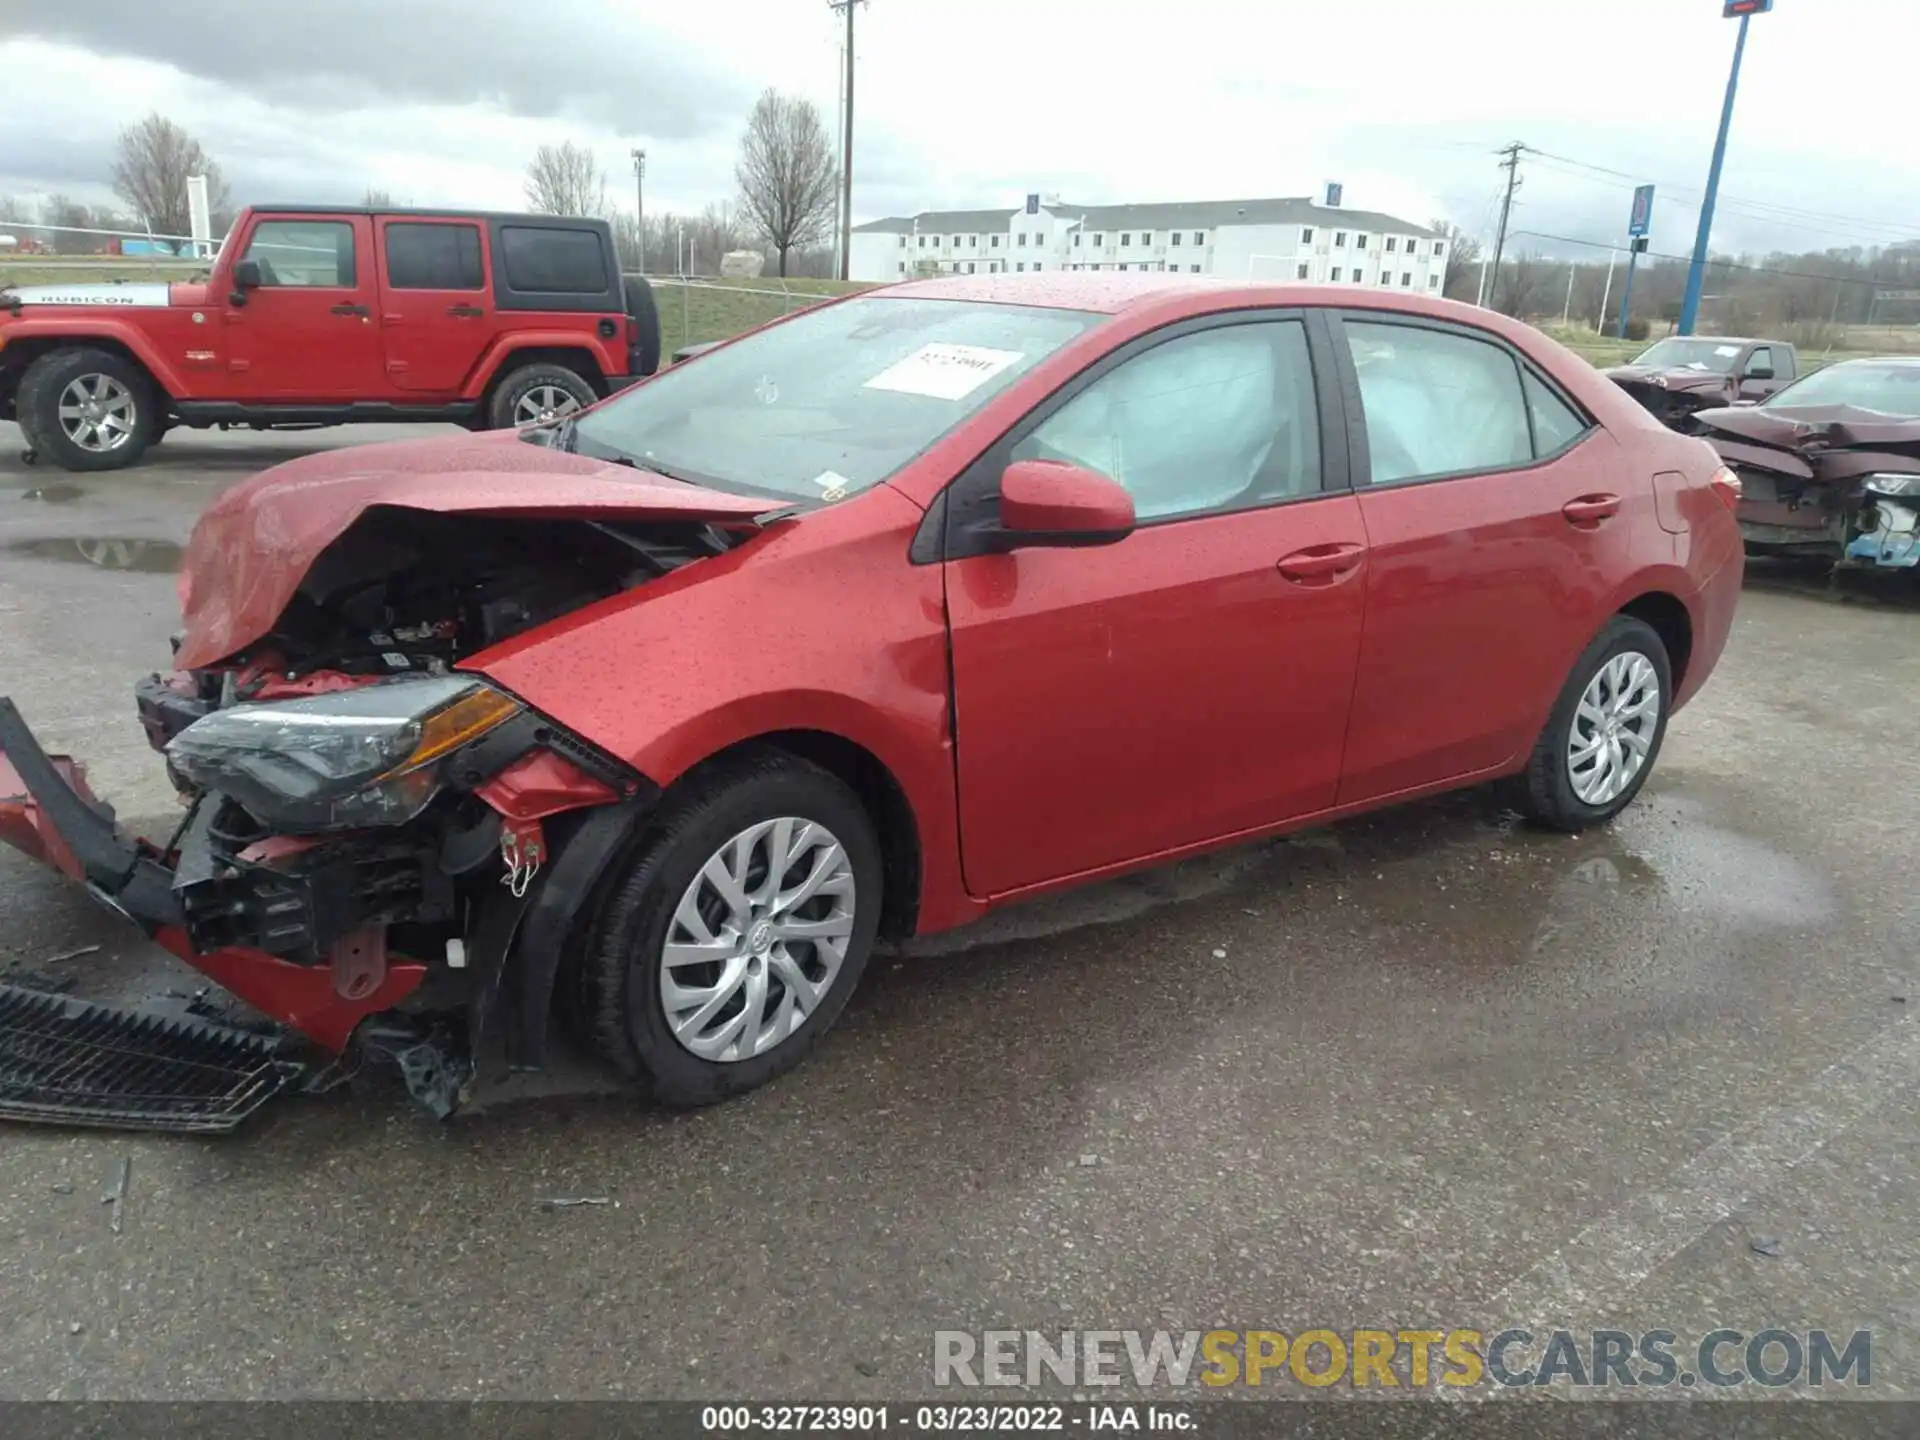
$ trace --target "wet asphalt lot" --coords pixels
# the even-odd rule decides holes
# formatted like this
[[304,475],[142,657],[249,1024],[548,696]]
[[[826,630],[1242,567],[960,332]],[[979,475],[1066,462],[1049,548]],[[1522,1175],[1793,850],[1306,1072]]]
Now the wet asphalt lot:
[[[1837,597],[1791,574],[1755,577],[1719,673],[1673,727],[1650,790],[1612,830],[1569,840],[1520,829],[1488,795],[1457,796],[1062,898],[874,964],[842,1023],[797,1073],[746,1099],[690,1116],[658,1113],[578,1063],[442,1127],[386,1082],[278,1105],[242,1135],[215,1142],[17,1128],[0,1132],[0,1396],[37,1397],[898,1397],[928,1394],[935,1329],[1497,1327],[1873,1329],[1875,1393],[1920,1395],[1920,959],[1920,766],[1914,751],[1920,612],[1910,593]],[[225,484],[306,448],[392,437],[391,430],[259,438],[173,435],[139,471],[89,480],[17,464],[18,432],[0,424],[0,683],[50,744],[82,754],[124,818],[158,830],[175,811],[129,704],[132,679],[163,662],[175,616],[170,567],[198,509]],[[9,851],[0,854],[0,965],[76,973],[87,994],[135,995],[194,982],[68,886]],[[112,1234],[99,1194],[123,1156],[133,1163],[124,1231]],[[558,1195],[607,1197],[606,1207],[542,1209]],[[101,953],[48,967],[46,958],[88,944]]]

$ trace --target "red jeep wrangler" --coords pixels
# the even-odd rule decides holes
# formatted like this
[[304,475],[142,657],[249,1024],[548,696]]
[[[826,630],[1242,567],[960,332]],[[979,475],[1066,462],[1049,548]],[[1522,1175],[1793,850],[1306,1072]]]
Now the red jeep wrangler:
[[651,291],[642,277],[622,277],[608,224],[585,218],[307,206],[249,208],[239,216],[204,282],[28,286],[0,291],[0,419],[17,419],[32,459],[44,454],[69,470],[98,471],[129,465],[173,426],[274,429],[379,421],[449,421],[480,429],[527,424],[578,408],[658,369],[661,335]]

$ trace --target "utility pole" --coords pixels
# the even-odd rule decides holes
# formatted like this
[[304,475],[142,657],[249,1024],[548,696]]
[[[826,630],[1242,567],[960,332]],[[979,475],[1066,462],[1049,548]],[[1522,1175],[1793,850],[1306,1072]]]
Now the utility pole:
[[1521,156],[1527,147],[1517,140],[1499,152],[1507,157],[1501,165],[1508,173],[1498,225],[1492,263],[1492,286],[1487,295],[1488,305],[1497,309],[1497,290],[1504,247],[1514,194],[1519,182],[1518,168]]
[[1735,103],[1741,65],[1750,22],[1753,15],[1769,13],[1773,0],[1724,0],[1723,18],[1738,18],[1740,23],[1706,189],[1701,208],[1699,226],[1677,331],[1681,336],[1693,333],[1701,298],[1717,195]]
[[850,279],[850,245],[851,231],[854,115],[855,39],[855,8],[863,0],[829,0],[830,9],[845,14],[846,28],[845,32],[844,87],[842,115],[842,193],[841,197],[839,278],[844,281]]
[[631,151],[636,179],[636,222],[638,253],[638,270],[644,275],[646,267],[646,239],[644,225],[644,179],[646,164],[646,151],[642,147]]

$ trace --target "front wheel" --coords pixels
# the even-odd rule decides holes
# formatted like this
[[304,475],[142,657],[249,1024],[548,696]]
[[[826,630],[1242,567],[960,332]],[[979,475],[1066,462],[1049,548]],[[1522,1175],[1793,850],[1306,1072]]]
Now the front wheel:
[[1539,738],[1522,779],[1521,802],[1530,817],[1551,828],[1572,832],[1610,820],[1632,802],[1650,774],[1663,741],[1672,695],[1671,665],[1665,645],[1652,627],[1635,617],[1615,615],[1578,660]]
[[35,361],[23,377],[15,400],[23,431],[33,448],[70,471],[95,472],[121,468],[135,462],[152,442],[157,432],[157,403],[152,385],[140,367],[112,352],[90,348],[56,350]]
[[771,751],[720,765],[668,802],[595,927],[583,978],[593,1041],[603,1056],[664,1104],[705,1105],[765,1083],[794,1066],[837,1018],[860,977],[872,948],[882,904],[883,868],[875,830],[859,799],[835,776],[794,756]]

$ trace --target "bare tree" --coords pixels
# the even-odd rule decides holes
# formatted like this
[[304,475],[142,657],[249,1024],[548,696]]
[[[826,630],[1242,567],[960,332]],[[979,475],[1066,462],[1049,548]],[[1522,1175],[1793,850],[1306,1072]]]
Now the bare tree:
[[207,179],[209,204],[215,224],[231,210],[231,194],[217,164],[208,157],[199,141],[178,125],[156,112],[121,132],[113,175],[113,189],[134,208],[136,217],[157,233],[184,236],[192,231],[187,180],[198,174]]
[[93,210],[63,193],[48,197],[45,214],[45,224],[51,228],[51,243],[56,254],[92,254],[102,248],[104,237],[75,232],[99,228]]
[[835,219],[838,173],[830,143],[817,108],[809,100],[787,97],[769,88],[756,102],[741,142],[736,174],[746,221],[777,251],[779,275],[787,275],[790,250],[826,240]]
[[0,195],[0,223],[16,223],[29,222],[32,218],[26,205],[15,195]]
[[362,206],[368,209],[383,210],[393,208],[393,202],[390,192],[384,189],[368,187],[364,192],[361,202]]
[[557,146],[541,145],[526,170],[524,192],[529,208],[537,213],[570,216],[604,216],[608,210],[605,173],[588,148],[564,141]]
[[725,202],[708,204],[699,217],[689,222],[688,231],[696,272],[720,274],[723,257],[731,251],[743,248],[749,239],[748,228],[732,205]]
[[1460,300],[1474,300],[1477,295],[1478,279],[1474,272],[1483,257],[1479,240],[1450,222],[1437,220],[1431,223],[1446,245],[1442,293],[1445,297]]
[[1546,273],[1540,261],[1533,255],[1523,253],[1505,257],[1498,273],[1492,278],[1492,307],[1505,314],[1521,319],[1540,311],[1546,289]]

